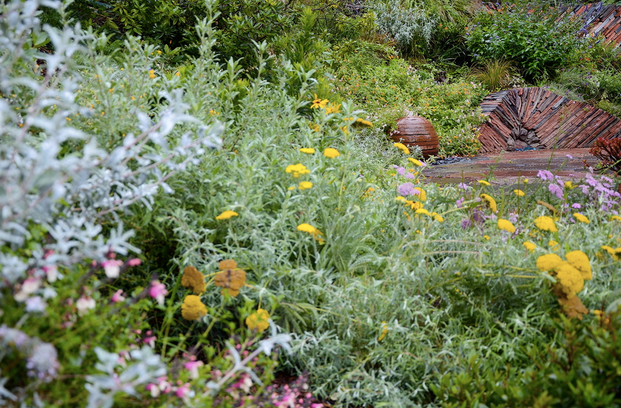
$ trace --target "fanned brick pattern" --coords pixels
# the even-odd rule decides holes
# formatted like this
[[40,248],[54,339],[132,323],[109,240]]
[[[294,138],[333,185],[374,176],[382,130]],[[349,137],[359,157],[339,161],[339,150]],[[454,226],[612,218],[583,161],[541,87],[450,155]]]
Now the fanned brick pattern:
[[602,110],[585,103],[575,101],[538,87],[529,87],[506,90],[488,95],[481,104],[483,114],[488,115],[488,121],[481,126],[479,139],[482,143],[481,152],[490,152],[538,149],[563,148],[590,148],[598,137],[609,139],[621,136],[621,120]]

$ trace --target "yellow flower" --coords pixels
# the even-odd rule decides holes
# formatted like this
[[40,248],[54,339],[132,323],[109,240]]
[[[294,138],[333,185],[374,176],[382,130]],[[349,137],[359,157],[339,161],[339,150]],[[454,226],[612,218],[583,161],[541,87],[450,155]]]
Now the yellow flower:
[[413,189],[415,193],[415,197],[419,197],[417,198],[421,201],[426,201],[427,196],[425,191],[418,187],[417,187]]
[[443,222],[444,220],[444,218],[435,212],[434,211],[431,215],[434,219],[435,221],[439,222]]
[[564,187],[568,189],[572,189],[576,187],[576,185],[575,187],[571,181],[567,181],[564,183]]
[[525,184],[528,184],[529,180],[530,179],[525,178],[527,179],[523,179],[523,183]]
[[323,153],[324,156],[330,158],[335,158],[339,156],[340,156],[340,154],[337,149],[331,148],[326,148]]
[[574,296],[582,290],[584,286],[584,280],[579,270],[578,270],[565,261],[563,261],[555,267],[556,278],[560,287],[557,287],[568,299]]
[[558,255],[554,254],[547,254],[541,256],[537,258],[536,264],[538,269],[543,272],[552,270],[563,261]]
[[252,330],[257,330],[258,332],[262,332],[269,327],[269,321],[270,315],[266,310],[259,308],[258,310],[247,317],[245,321],[248,328]]
[[304,182],[300,182],[298,187],[300,190],[304,190],[312,188],[313,184],[313,183],[306,181],[302,181]]
[[592,280],[592,268],[588,256],[583,252],[579,250],[568,252],[565,256],[567,260],[572,266],[580,271],[584,280]]
[[287,188],[289,189],[287,190],[291,191],[295,190],[296,187],[295,186],[291,186]]
[[303,153],[309,154],[313,154],[315,153],[315,149],[313,148],[300,148],[299,151]]
[[432,216],[431,215],[428,210],[427,210],[423,208],[420,208],[415,211],[416,214],[423,214],[428,216]]
[[408,158],[407,160],[416,166],[420,167],[423,166],[423,163],[418,160],[417,160],[413,158]]
[[489,240],[490,240],[490,237],[488,235],[484,235],[484,239]]
[[246,279],[246,272],[238,267],[236,261],[232,260],[225,260],[218,263],[221,271],[216,274],[214,281],[214,285],[223,288],[222,295],[229,294],[235,298],[239,293],[239,289],[245,285]]
[[285,171],[286,173],[290,173],[296,178],[297,178],[301,175],[310,173],[310,170],[305,167],[305,166],[301,164],[298,164],[294,165],[290,165],[286,167]]
[[384,320],[382,323],[382,331],[378,339],[378,342],[381,342],[386,336],[388,332],[388,326],[386,322]]
[[517,189],[515,190],[512,191],[518,196],[521,197],[525,195],[524,191]]
[[349,135],[349,131],[346,125],[340,128],[343,132],[343,133],[347,135],[348,133]]
[[409,201],[407,200],[403,197],[401,196],[399,196],[395,198],[395,201],[405,202]]
[[358,124],[364,127],[373,127],[373,126],[372,122],[359,118],[357,118],[355,124]]
[[557,241],[551,240],[548,242],[548,246],[550,246],[552,250],[554,250],[555,251],[559,249],[559,243]]
[[497,224],[499,229],[507,231],[513,234],[516,230],[513,224],[509,221],[505,219],[499,219]]
[[492,197],[487,194],[481,194],[480,197],[487,203],[490,208],[494,213],[497,212],[497,206],[496,201]]
[[621,221],[621,217],[616,215],[613,215],[611,219],[612,220]]
[[404,199],[405,202],[404,203],[407,208],[408,206],[413,210],[423,209],[423,204],[419,202],[407,200]]
[[303,223],[297,226],[297,230],[309,233],[316,240],[321,244],[322,244],[326,243],[322,237],[323,233],[319,230],[311,225],[306,223]]
[[215,220],[224,220],[229,219],[229,218],[238,216],[238,213],[228,210],[223,212],[215,218],[217,219]]
[[334,104],[330,103],[325,109],[326,110],[326,114],[339,113],[340,111],[341,104]]
[[589,224],[590,222],[590,220],[585,216],[579,213],[574,213],[573,215],[576,220],[582,223]]
[[528,242],[524,242],[523,244],[528,251],[533,252],[534,252],[537,246],[534,243],[527,241]]
[[541,216],[536,218],[534,222],[535,222],[536,227],[544,231],[557,232],[558,230],[552,218],[551,218],[547,216]]
[[182,317],[187,320],[196,320],[207,314],[207,309],[205,305],[201,301],[199,296],[193,295],[189,295],[185,297],[185,298],[183,303],[181,307],[182,313]]
[[157,76],[154,74],[154,70],[152,69],[150,70],[149,71],[149,78],[151,79],[153,79]]
[[478,183],[482,185],[489,186],[490,186],[490,183],[485,180],[478,180]]
[[314,98],[315,98],[312,103],[311,108],[315,109],[318,108],[323,108],[327,105],[329,101],[326,99],[324,99],[318,98],[316,94],[315,93]]
[[190,289],[196,294],[200,294],[206,291],[206,285],[203,276],[195,267],[191,266],[187,266],[184,270],[181,282],[182,286]]
[[399,149],[404,153],[408,155],[410,154],[410,151],[404,144],[400,143],[394,143],[393,146],[398,148]]
[[621,247],[617,248],[616,249],[606,245],[605,245],[601,247],[601,248],[607,251],[611,256],[614,260],[621,260]]

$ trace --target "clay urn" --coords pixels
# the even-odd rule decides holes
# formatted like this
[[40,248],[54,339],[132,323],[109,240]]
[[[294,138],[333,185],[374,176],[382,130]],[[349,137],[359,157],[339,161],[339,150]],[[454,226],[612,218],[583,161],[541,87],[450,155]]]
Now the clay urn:
[[390,133],[390,138],[395,142],[401,143],[408,147],[420,146],[423,156],[427,158],[432,155],[437,155],[439,148],[439,140],[436,132],[431,123],[425,118],[417,116],[407,116],[397,120],[397,130]]

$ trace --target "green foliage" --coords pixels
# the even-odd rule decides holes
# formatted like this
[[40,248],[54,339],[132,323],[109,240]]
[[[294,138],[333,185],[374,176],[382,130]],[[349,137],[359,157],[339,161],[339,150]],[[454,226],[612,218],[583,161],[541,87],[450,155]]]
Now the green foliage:
[[559,68],[566,67],[575,62],[579,56],[577,52],[584,44],[576,35],[580,27],[580,19],[566,18],[559,20],[557,14],[547,7],[507,6],[498,11],[490,11],[484,8],[477,14],[471,26],[466,33],[466,43],[476,61],[480,61],[504,59],[514,62],[526,79],[533,80],[554,76]]
[[490,370],[479,356],[474,354],[468,359],[465,371],[443,374],[438,385],[433,385],[432,389],[444,407],[480,406],[483,404],[488,407],[558,407],[577,406],[600,407],[616,407],[621,405],[621,397],[619,393],[618,377],[621,371],[619,356],[621,349],[621,320],[619,312],[615,312],[608,316],[600,312],[599,318],[588,316],[584,321],[570,320],[562,317],[552,322],[549,329],[559,331],[558,340],[543,349],[533,346],[526,347],[526,353],[531,360],[533,366],[522,369],[510,365],[500,370]]
[[480,67],[473,69],[472,75],[476,80],[484,85],[490,91],[495,92],[504,89],[510,85],[513,68],[510,62],[502,60],[491,60],[483,62],[485,63]]

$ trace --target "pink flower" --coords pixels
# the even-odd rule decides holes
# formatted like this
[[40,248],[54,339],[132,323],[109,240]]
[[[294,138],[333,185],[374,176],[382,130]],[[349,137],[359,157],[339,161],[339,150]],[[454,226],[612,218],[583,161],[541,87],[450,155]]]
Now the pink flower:
[[155,338],[157,337],[152,335],[152,331],[148,330],[146,334],[147,334],[147,337],[144,338],[143,341],[145,344],[149,344],[149,346],[153,348],[154,346],[154,342],[155,342],[157,338]]
[[157,280],[151,282],[151,286],[149,290],[149,294],[152,298],[156,299],[160,306],[164,304],[164,298],[168,293],[168,292],[165,285],[161,283]]
[[118,278],[120,272],[120,268],[123,264],[123,262],[119,260],[111,259],[105,261],[101,263],[101,265],[104,269],[105,274],[109,278]]
[[41,283],[39,279],[32,277],[26,279],[22,284],[18,292],[14,295],[14,299],[19,302],[25,301],[29,296],[39,290]]
[[175,395],[180,398],[185,398],[190,392],[190,384],[188,383],[186,383],[179,387],[178,387],[176,391],[175,390]]
[[199,377],[198,373],[198,369],[204,365],[202,361],[189,361],[185,363],[184,364],[184,368],[190,371],[190,378],[192,379],[196,379]]
[[156,384],[152,383],[148,383],[145,390],[150,391],[152,397],[154,398],[158,397],[160,393],[160,389],[159,388]]
[[563,192],[561,188],[556,184],[550,184],[549,187],[549,191],[554,194],[557,198],[562,199],[563,199]]
[[111,301],[114,303],[122,302],[127,299],[121,294],[123,294],[123,290],[120,289],[115,292],[116,293],[112,296]]
[[127,262],[128,266],[132,266],[131,267],[140,265],[141,264],[141,260],[137,258],[133,258],[135,259],[131,259]]
[[51,265],[47,266],[43,266],[42,269],[47,275],[48,282],[52,283],[56,281],[58,277],[58,269],[56,265]]

